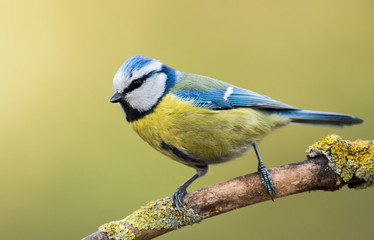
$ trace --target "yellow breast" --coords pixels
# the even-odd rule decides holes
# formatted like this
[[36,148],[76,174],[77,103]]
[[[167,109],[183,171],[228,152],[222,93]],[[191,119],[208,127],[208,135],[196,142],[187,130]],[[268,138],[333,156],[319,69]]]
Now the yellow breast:
[[225,110],[212,110],[194,106],[189,102],[182,101],[170,94],[163,97],[153,112],[138,120],[130,123],[135,131],[147,142],[156,149],[174,159],[188,165],[197,165],[182,157],[178,156],[169,149],[165,149],[165,144],[179,150],[190,157],[206,164],[217,163],[227,161],[240,155],[246,151],[254,141],[259,140],[268,133],[275,127],[285,125],[289,123],[289,118],[248,108],[240,108]]

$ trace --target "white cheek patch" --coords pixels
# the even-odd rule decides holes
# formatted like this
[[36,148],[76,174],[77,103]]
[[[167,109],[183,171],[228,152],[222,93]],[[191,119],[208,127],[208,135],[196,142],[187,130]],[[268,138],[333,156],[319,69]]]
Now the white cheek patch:
[[138,110],[140,112],[144,112],[149,110],[156,105],[159,99],[163,94],[165,90],[167,77],[166,73],[158,73],[153,75],[144,82],[142,86],[126,95],[126,100],[129,105],[134,109]]
[[152,71],[160,71],[162,67],[162,63],[156,60],[153,60],[151,63],[143,67],[138,70],[133,72],[132,79],[136,79],[142,77],[146,75]]

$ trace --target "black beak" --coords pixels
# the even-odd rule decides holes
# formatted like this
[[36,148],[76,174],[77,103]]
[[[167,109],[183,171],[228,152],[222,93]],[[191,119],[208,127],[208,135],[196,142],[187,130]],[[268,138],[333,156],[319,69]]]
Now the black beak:
[[115,92],[112,97],[111,97],[109,101],[112,103],[116,103],[118,102],[123,98],[124,94],[116,92]]

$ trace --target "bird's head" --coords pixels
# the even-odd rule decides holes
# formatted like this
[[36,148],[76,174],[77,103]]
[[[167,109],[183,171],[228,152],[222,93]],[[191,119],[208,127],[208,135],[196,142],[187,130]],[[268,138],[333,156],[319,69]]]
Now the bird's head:
[[110,102],[115,103],[119,103],[125,112],[126,118],[129,122],[137,120],[151,112],[161,99],[175,83],[178,73],[177,71],[154,59],[147,58],[143,55],[136,55],[127,60],[119,69],[115,75],[113,81],[113,88],[115,92],[113,96],[110,98]]

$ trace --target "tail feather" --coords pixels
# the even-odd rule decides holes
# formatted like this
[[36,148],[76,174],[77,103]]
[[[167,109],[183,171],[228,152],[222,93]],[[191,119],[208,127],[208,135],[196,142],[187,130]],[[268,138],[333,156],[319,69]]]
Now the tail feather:
[[327,112],[318,111],[304,110],[280,110],[275,113],[291,118],[291,122],[294,123],[304,124],[317,125],[331,126],[336,127],[342,127],[348,125],[359,124],[363,122],[363,119],[354,116],[343,114]]

